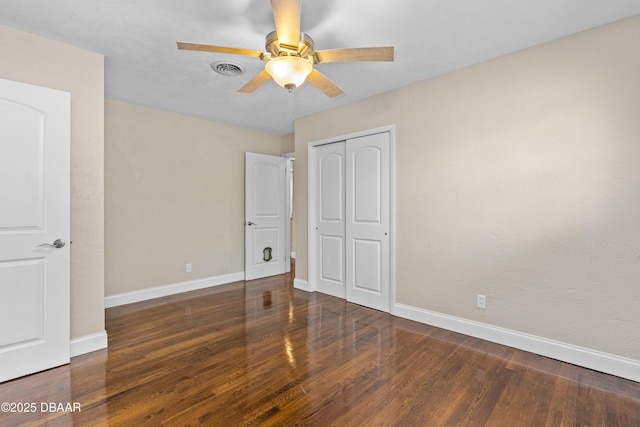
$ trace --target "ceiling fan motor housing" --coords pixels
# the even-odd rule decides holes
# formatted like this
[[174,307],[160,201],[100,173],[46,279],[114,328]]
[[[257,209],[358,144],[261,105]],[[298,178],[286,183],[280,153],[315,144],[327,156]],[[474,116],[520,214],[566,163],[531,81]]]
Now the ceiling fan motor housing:
[[300,33],[300,43],[296,48],[281,44],[278,39],[277,32],[273,31],[267,35],[266,38],[265,47],[266,51],[270,53],[272,57],[285,56],[298,56],[309,60],[313,63],[318,63],[315,60],[314,41],[311,37],[304,33]]

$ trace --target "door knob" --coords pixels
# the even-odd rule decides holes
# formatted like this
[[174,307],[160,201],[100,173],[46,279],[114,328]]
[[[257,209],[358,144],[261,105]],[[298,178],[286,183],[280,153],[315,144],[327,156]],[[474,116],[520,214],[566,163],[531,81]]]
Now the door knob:
[[52,247],[56,248],[60,248],[64,247],[66,243],[65,242],[63,239],[57,239],[52,243],[54,244],[45,243],[38,246]]
[[251,226],[252,225],[257,225],[256,223],[249,221],[248,220],[247,225]]

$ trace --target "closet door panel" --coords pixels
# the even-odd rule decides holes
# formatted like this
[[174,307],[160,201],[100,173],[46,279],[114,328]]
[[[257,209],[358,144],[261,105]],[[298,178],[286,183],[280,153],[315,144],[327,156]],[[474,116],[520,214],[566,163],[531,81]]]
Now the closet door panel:
[[389,132],[360,137],[348,140],[346,144],[346,227],[345,231],[346,243],[346,294],[347,300],[361,305],[388,312],[390,308],[389,269],[390,264],[389,231],[390,219]]

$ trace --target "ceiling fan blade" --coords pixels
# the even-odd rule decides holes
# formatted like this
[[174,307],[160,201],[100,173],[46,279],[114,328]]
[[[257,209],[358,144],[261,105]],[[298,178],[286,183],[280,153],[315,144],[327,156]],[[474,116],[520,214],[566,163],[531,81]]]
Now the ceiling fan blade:
[[394,47],[370,47],[366,48],[356,48],[342,49],[324,50],[316,51],[315,54],[317,63],[340,62],[380,61],[389,62],[394,61]]
[[307,78],[307,82],[308,81],[322,91],[326,95],[330,98],[332,98],[341,94],[344,93],[341,89],[325,76],[314,68]]
[[254,57],[261,59],[266,55],[261,51],[246,49],[226,47],[210,45],[190,43],[177,42],[177,46],[179,50],[201,51],[206,52],[224,53]]
[[238,92],[243,93],[253,93],[269,80],[272,77],[264,70],[238,90]]
[[300,41],[300,27],[301,13],[300,0],[271,0],[277,36],[280,44],[280,48],[291,50],[297,52]]

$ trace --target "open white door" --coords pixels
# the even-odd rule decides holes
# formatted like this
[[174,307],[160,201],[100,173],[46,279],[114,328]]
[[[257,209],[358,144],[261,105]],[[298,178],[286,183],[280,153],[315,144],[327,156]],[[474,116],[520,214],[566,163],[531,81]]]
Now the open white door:
[[287,194],[286,177],[287,173],[286,158],[253,153],[246,153],[245,162],[245,280],[250,280],[286,273],[290,255],[287,250],[286,239],[286,228],[289,221],[289,217],[286,207]]
[[70,252],[69,248],[70,228],[70,93],[0,79],[0,382],[67,363],[70,359]]

